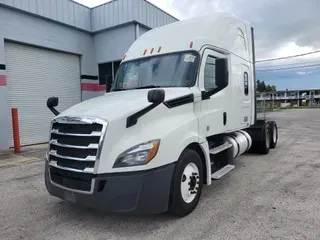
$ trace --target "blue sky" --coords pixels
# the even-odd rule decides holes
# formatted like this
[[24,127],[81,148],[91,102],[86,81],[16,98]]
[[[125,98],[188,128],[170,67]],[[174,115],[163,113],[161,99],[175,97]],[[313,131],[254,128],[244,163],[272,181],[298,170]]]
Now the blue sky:
[[265,81],[266,84],[273,85],[277,86],[277,90],[283,90],[287,89],[292,90],[299,89],[320,88],[320,67],[317,69],[305,69],[297,71],[297,69],[293,70],[276,71],[264,72],[256,71],[257,78],[261,81]]

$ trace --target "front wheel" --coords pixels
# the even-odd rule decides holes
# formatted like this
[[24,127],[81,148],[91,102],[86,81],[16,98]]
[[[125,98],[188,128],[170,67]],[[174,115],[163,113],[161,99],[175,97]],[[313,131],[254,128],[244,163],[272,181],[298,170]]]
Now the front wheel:
[[201,159],[199,155],[196,151],[190,149],[186,149],[181,155],[178,161],[174,171],[171,188],[170,201],[169,206],[169,210],[173,215],[182,217],[187,215],[193,211],[196,207],[199,201],[201,195],[203,184],[204,177],[203,170],[203,165]]

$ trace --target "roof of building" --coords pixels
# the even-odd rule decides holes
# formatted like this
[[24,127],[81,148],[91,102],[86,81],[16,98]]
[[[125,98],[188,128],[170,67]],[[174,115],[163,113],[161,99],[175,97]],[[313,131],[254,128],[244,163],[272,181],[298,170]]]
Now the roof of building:
[[320,91],[320,88],[313,88],[311,89],[295,89],[281,90],[270,92],[257,92],[257,94],[275,94],[279,93],[292,92],[290,93],[295,92],[300,92],[315,91]]
[[128,24],[136,21],[147,28],[152,28],[159,27],[179,20],[149,2],[145,0],[136,0],[132,1],[124,0],[114,0],[98,6],[94,8],[89,8],[71,0],[54,1],[50,0],[43,0],[39,1],[29,0],[16,0],[14,1],[0,0],[0,7],[5,7],[29,14],[52,21],[85,31],[90,32],[96,32],[115,27],[119,25]]
[[[173,18],[177,21],[179,21],[179,19],[168,13],[154,4],[152,3],[147,0],[143,0],[145,3],[157,9],[162,12],[162,13],[167,15]],[[97,6],[91,8],[86,6],[85,7],[92,9],[101,7],[102,6],[109,4],[115,1],[119,1],[117,0],[110,0],[112,1],[108,1]],[[74,0],[69,0],[72,1],[74,2]],[[81,5],[83,4],[78,3]]]

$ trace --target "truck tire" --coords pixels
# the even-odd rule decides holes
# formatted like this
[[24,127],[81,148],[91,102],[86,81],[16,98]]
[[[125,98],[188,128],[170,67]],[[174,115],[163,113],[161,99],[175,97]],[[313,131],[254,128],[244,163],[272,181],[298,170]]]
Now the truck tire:
[[275,121],[271,121],[269,122],[270,128],[270,148],[273,149],[276,147],[278,140],[278,130],[277,125]]
[[270,150],[270,142],[271,144],[270,137],[270,126],[268,122],[266,122],[262,127],[262,141],[260,142],[259,143],[257,147],[258,153],[263,154],[268,154]]
[[201,159],[199,155],[196,151],[189,149],[185,149],[181,155],[175,167],[172,180],[171,187],[169,206],[169,211],[173,216],[183,217],[187,215],[193,211],[196,207],[199,201],[201,195],[203,184],[204,179],[203,169],[203,165]]

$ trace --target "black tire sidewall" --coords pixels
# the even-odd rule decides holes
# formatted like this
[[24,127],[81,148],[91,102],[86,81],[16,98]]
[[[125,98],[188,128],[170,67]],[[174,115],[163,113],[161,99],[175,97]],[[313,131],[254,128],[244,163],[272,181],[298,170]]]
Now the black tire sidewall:
[[[196,151],[190,149],[186,149],[181,155],[175,167],[175,168],[172,180],[169,211],[173,214],[177,216],[185,216],[194,210],[198,203],[199,202],[202,191],[204,179],[203,166],[201,159],[199,155]],[[194,163],[198,167],[199,173],[199,185],[198,189],[197,194],[193,201],[189,203],[187,203],[183,200],[181,192],[181,179],[183,172],[185,168],[189,163]]]
[[[270,125],[269,123],[265,123],[265,124],[262,129],[263,133],[263,141],[261,142],[260,151],[263,154],[268,154],[270,149],[271,144],[270,139],[271,135],[270,137],[270,129],[271,131]],[[269,143],[267,146],[267,136],[269,133]]]
[[[270,144],[270,148],[272,149],[276,147],[278,140],[278,130],[277,126],[275,122],[270,122],[270,132],[271,130],[270,137],[271,137]],[[274,130],[275,128],[276,130],[276,140],[275,142],[273,138]]]

